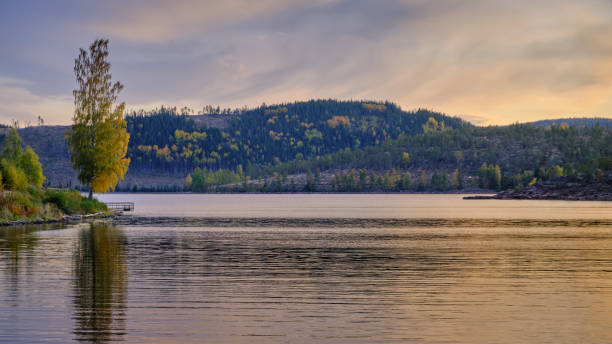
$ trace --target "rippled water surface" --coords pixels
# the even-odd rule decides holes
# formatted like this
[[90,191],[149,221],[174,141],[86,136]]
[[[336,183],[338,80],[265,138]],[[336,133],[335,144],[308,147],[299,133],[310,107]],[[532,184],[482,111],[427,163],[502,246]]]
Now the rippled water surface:
[[[0,343],[76,342],[202,343],[612,343],[612,203],[584,202],[465,201],[454,195],[322,195],[319,205],[312,195],[121,195],[106,196],[115,200],[135,200],[138,214],[149,217],[153,215],[204,217],[206,221],[193,220],[190,224],[84,224],[69,226],[0,228]],[[210,217],[249,219],[220,225]]]

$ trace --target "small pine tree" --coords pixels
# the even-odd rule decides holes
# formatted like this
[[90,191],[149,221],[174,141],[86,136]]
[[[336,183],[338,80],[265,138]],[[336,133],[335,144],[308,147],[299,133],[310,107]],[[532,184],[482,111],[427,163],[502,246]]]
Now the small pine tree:
[[4,137],[2,156],[6,159],[10,161],[14,161],[18,159],[23,152],[22,145],[22,141],[19,136],[17,131],[15,128],[11,128],[5,138]]
[[399,189],[402,190],[408,190],[411,186],[411,182],[412,177],[410,173],[411,172],[407,172],[405,173],[404,173],[399,181]]
[[420,190],[424,190],[426,188],[427,184],[427,176],[425,171],[422,171],[419,180],[419,188]]

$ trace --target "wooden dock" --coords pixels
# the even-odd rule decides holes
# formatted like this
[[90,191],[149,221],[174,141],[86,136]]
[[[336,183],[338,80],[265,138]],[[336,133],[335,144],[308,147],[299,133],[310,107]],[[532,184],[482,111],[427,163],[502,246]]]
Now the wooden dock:
[[134,203],[132,202],[104,202],[108,209],[111,210],[119,211],[123,212],[132,211],[134,210]]

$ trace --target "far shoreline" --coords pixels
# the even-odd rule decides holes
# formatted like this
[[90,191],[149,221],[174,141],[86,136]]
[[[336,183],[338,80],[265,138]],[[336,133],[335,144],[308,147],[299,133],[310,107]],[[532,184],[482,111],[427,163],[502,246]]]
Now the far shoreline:
[[[607,202],[612,201],[612,197],[605,196],[600,198],[596,195],[591,198],[584,197],[578,198],[571,196],[565,197],[540,197],[536,196],[530,197],[511,196],[511,192],[517,192],[514,190],[507,190],[499,192],[492,191],[440,192],[403,192],[399,191],[385,192],[325,192],[321,191],[315,192],[157,192],[143,192],[145,191],[132,192],[122,191],[105,193],[105,195],[199,195],[459,195],[457,196],[466,195],[461,199],[468,200],[532,200],[536,201],[540,200],[551,201],[572,201],[595,202]],[[102,196],[98,193],[97,197]]]
[[[467,191],[463,192],[456,190],[445,192],[447,191],[434,192],[414,192],[394,191],[384,192],[380,191],[366,192],[348,192],[328,191],[300,192],[302,191],[294,192],[203,192],[181,191],[170,191],[166,192],[162,191],[115,191],[106,193],[105,195],[120,194],[161,194],[159,195],[168,194],[204,194],[202,195],[217,194],[237,195],[246,194],[250,195],[267,194],[340,194],[338,195],[347,194],[374,194],[378,195],[383,194],[408,194],[423,195],[430,194],[434,195],[447,194],[454,194],[461,195],[472,194],[493,195],[497,192],[492,190],[478,191]],[[99,196],[102,194],[94,194]]]

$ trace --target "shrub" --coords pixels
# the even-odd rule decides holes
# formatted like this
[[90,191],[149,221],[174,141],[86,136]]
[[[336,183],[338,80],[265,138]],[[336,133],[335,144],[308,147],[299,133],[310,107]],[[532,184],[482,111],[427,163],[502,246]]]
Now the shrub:
[[1,217],[10,219],[28,217],[34,217],[39,214],[39,205],[29,194],[16,191],[2,193],[0,196],[0,209]]
[[82,201],[81,202],[81,211],[85,213],[93,213],[107,210],[107,208],[105,204],[95,199],[90,199],[83,197]]
[[38,187],[42,187],[43,182],[45,178],[43,174],[43,170],[38,157],[35,153],[29,145],[19,158],[18,165],[24,172],[26,176],[29,183],[34,185]]
[[82,196],[76,190],[67,191],[52,189],[47,189],[45,192],[44,201],[55,204],[61,210],[66,213],[71,214],[80,212]]
[[7,160],[3,159],[0,165],[2,172],[4,184],[7,189],[12,190],[18,190],[22,191],[27,189],[28,183],[27,177],[21,169],[10,163]]
[[43,199],[45,201],[56,205],[59,209],[68,214],[87,213],[92,213],[107,210],[106,205],[103,203],[95,199],[89,199],[83,196],[77,190],[69,190],[47,189],[44,194]]

